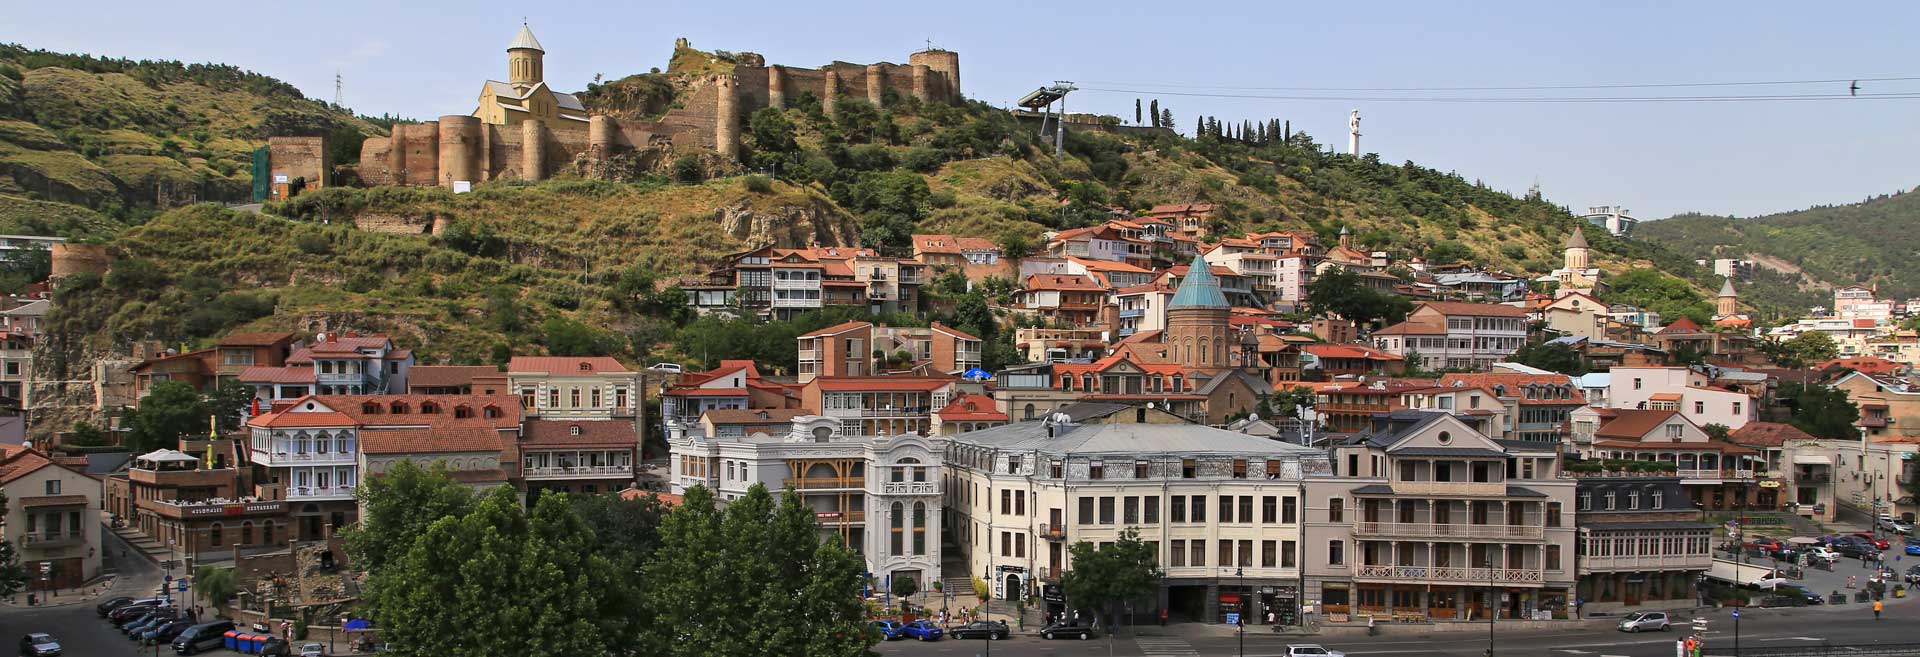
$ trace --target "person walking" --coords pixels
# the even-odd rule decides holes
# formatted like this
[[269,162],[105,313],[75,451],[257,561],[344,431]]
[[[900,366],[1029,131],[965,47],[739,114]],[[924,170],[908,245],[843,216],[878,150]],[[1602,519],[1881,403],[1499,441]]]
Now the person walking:
[[1873,611],[1876,621],[1880,620],[1882,609],[1882,602],[1876,599],[1873,603]]

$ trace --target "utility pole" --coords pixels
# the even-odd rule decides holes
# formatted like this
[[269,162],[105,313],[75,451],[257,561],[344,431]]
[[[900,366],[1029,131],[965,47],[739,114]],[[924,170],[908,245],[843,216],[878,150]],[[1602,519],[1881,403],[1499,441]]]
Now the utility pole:
[[337,67],[335,79],[335,91],[333,103],[336,107],[344,108],[343,82],[343,78],[339,69]]

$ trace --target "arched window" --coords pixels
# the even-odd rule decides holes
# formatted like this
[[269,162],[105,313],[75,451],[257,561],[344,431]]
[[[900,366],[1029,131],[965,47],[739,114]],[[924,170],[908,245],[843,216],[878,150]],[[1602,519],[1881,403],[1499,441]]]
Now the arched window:
[[456,405],[453,410],[453,414],[455,418],[472,418],[472,410],[469,406],[463,405]]
[[1071,374],[1062,374],[1060,380],[1060,386],[1063,391],[1072,391],[1073,387],[1074,379]]
[[246,521],[241,525],[239,544],[244,545],[253,545],[253,523],[250,521]]
[[263,544],[274,544],[274,535],[275,525],[273,521],[268,520],[263,523]]
[[904,554],[904,547],[903,524],[905,520],[905,506],[899,502],[895,502],[891,505],[890,518],[890,555],[899,556]]
[[1172,392],[1185,392],[1184,388],[1183,375],[1179,374],[1174,374],[1172,378]]
[[393,414],[407,414],[411,411],[409,405],[401,401],[395,400],[389,406],[389,412]]
[[1225,361],[1225,340],[1221,339],[1216,341],[1214,345],[1213,358],[1212,363],[1216,365],[1222,365]]
[[926,532],[927,516],[924,502],[915,502],[913,509],[913,555],[926,555]]
[[1200,337],[1198,344],[1198,353],[1194,356],[1203,362],[1206,359],[1209,352],[1209,348],[1208,339],[1205,337]]
[[1023,420],[1035,420],[1036,408],[1034,404],[1025,404]]
[[1090,371],[1081,375],[1082,390],[1088,392],[1095,392],[1094,376]]
[[420,412],[424,414],[437,414],[439,411],[439,405],[432,401],[425,401],[421,403],[421,408]]
[[223,535],[223,524],[215,522],[209,527],[209,540],[211,545],[215,547],[222,545]]

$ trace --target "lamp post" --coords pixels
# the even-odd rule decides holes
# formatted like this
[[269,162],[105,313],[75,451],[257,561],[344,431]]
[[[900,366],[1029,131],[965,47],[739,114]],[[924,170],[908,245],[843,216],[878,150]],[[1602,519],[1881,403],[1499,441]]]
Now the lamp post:
[[1247,602],[1248,593],[1244,584],[1244,569],[1237,567],[1235,573],[1237,578],[1240,597],[1238,606],[1240,612],[1236,620],[1237,630],[1238,652],[1240,657],[1244,657],[1244,627],[1249,606]]
[[[1497,617],[1497,601],[1495,590],[1490,581],[1487,593],[1488,625],[1488,647],[1486,651],[1487,657],[1494,657],[1496,650],[1495,627],[1495,621]],[[1484,562],[1484,566],[1491,574],[1492,568],[1491,558],[1489,555]]]

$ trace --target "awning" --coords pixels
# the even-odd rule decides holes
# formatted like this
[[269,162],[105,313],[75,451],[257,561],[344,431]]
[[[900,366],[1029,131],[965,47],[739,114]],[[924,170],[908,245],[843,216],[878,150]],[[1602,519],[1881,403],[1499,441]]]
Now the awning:
[[1795,453],[1793,463],[1797,465],[1813,465],[1832,466],[1832,462],[1825,456],[1814,454]]

